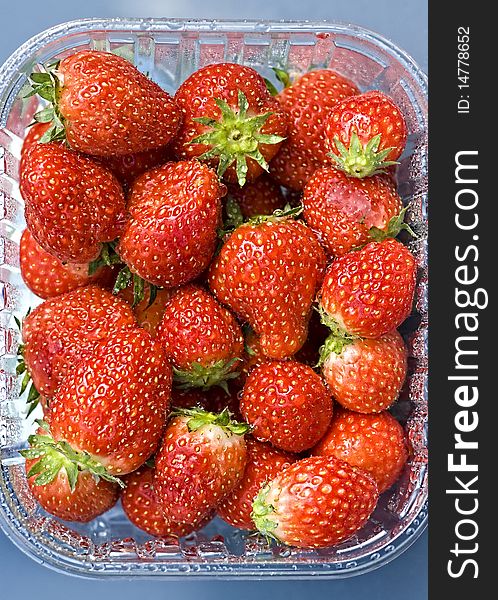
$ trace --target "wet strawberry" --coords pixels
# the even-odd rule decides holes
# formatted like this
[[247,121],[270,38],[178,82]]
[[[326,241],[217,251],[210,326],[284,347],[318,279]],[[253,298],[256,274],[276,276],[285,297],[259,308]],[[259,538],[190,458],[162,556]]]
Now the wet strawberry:
[[406,247],[395,239],[387,239],[381,242],[371,242],[361,249],[353,251],[339,258],[332,263],[325,277],[320,294],[320,304],[323,322],[330,327],[336,335],[344,335],[376,338],[397,328],[409,315],[412,305],[416,280],[416,267],[415,258]]
[[240,410],[245,420],[253,427],[252,434],[257,440],[269,442],[276,447],[289,452],[301,452],[314,446],[327,430],[332,416],[333,408],[331,395],[321,377],[309,367],[298,362],[289,360],[266,363],[253,369],[246,380],[240,402]]
[[333,456],[365,471],[376,481],[380,493],[388,489],[398,478],[408,458],[407,446],[403,429],[392,415],[386,411],[373,415],[367,415],[345,410],[339,409],[334,416],[329,430],[313,450],[313,456]]
[[206,66],[194,72],[177,90],[174,98],[184,113],[184,122],[174,146],[178,157],[182,159],[196,157],[217,167],[218,175],[227,181],[242,186],[248,181],[253,181],[268,168],[268,163],[278,151],[279,146],[287,132],[287,117],[277,101],[271,96],[262,77],[251,67],[229,63],[220,63]]
[[29,289],[40,298],[46,299],[92,283],[98,283],[105,286],[111,283],[113,278],[112,269],[104,266],[98,269],[93,275],[89,275],[89,264],[77,264],[63,263],[58,259],[44,250],[36,241],[27,228],[21,236],[20,249],[20,265],[22,278]]
[[61,144],[51,143],[34,143],[24,156],[20,179],[20,190],[25,203],[25,216],[28,229],[42,248],[63,262],[86,263],[98,258],[103,242],[114,240],[121,232],[125,218],[125,201],[122,188],[114,175],[96,161],[71,150]]
[[242,320],[246,320],[259,337],[263,352],[271,358],[283,358],[295,354],[305,341],[312,302],[317,288],[320,284],[325,264],[325,255],[314,234],[303,223],[290,219],[291,210],[288,216],[274,216],[257,218],[237,228],[225,242],[220,252],[211,265],[209,275],[209,286],[219,300],[233,310]]
[[325,127],[326,146],[331,150],[329,157],[335,164],[349,176],[358,177],[366,177],[382,171],[395,163],[403,151],[406,143],[407,129],[403,114],[393,101],[380,91],[370,91],[351,98],[345,99],[333,106],[326,120]]
[[117,251],[133,273],[153,284],[162,287],[175,287],[188,282],[197,277],[209,264],[217,244],[217,230],[221,221],[221,198],[226,190],[219,183],[215,172],[196,160],[167,164],[144,174],[134,183],[129,203],[130,218],[126,223]]
[[[333,256],[339,256],[374,239],[374,235],[383,232],[387,235],[390,223],[398,216],[402,208],[402,202],[390,178],[386,176],[378,175],[364,179],[350,178],[334,168],[326,167],[316,171],[308,181],[303,194],[304,217],[307,223],[316,234],[327,252]],[[388,232],[393,238],[400,230]]]
[[[107,511],[115,505],[119,497],[119,484],[101,479],[96,481],[95,477],[88,471],[76,475],[71,471],[71,467],[60,469],[49,482],[53,471],[44,471],[42,475],[38,474],[43,465],[44,455],[33,458],[27,458],[38,454],[35,450],[21,451],[26,458],[26,469],[28,485],[34,497],[47,512],[65,521],[88,522]],[[58,458],[64,459],[56,454],[54,464]]]
[[376,483],[368,474],[334,457],[310,457],[296,462],[281,472],[260,491],[253,504],[252,518],[258,530],[265,535],[287,545],[308,548],[322,548],[337,544],[353,536],[366,522],[374,509],[378,499],[378,492]]
[[244,435],[248,430],[248,425],[231,421],[228,410],[218,414],[205,412],[198,409],[182,409],[170,422],[166,430],[161,447],[156,457],[156,469],[154,485],[158,500],[169,517],[176,522],[194,526],[201,522],[226,496],[232,492],[242,479],[246,461],[246,447]]
[[358,88],[349,80],[330,69],[317,69],[304,74],[290,85],[280,92],[277,98],[285,112],[289,115],[290,125],[287,141],[290,149],[306,156],[318,163],[325,164],[330,162],[327,156],[327,149],[325,145],[325,125],[329,112],[339,101],[359,93]]
[[127,155],[166,146],[175,136],[181,123],[181,112],[171,96],[122,57],[110,53],[91,50],[74,52],[52,68],[44,68],[42,73],[35,73],[31,76],[34,92],[51,101],[48,107],[35,116],[36,120],[53,121],[53,126],[49,134],[52,139],[66,139],[72,148],[91,155],[104,156]]
[[292,455],[255,440],[248,436],[246,440],[247,448],[247,462],[243,479],[233,492],[224,499],[217,509],[218,515],[232,526],[253,531],[255,526],[251,517],[253,501],[262,487],[296,460]]
[[36,389],[50,398],[58,388],[67,373],[69,367],[77,361],[84,349],[92,348],[95,344],[115,331],[132,327],[137,323],[129,305],[98,286],[93,285],[80,288],[48,300],[34,309],[23,322],[23,357]]
[[237,368],[242,361],[243,339],[241,330],[234,316],[208,292],[198,286],[190,285],[177,291],[166,307],[158,330],[156,339],[161,342],[174,368],[175,380],[182,386],[207,389],[215,385],[226,387],[226,380],[235,378]]
[[[161,508],[154,491],[153,481],[154,477],[154,469],[142,465],[142,467],[124,478],[126,486],[121,495],[122,506],[126,515],[133,524],[153,536],[168,537],[172,536],[179,537],[187,535],[195,531],[194,527],[183,524],[178,524],[168,519],[165,512]],[[205,522],[199,524],[198,528],[204,526],[210,518],[209,516]]]
[[405,379],[407,370],[407,351],[400,333],[395,330],[376,339],[352,339],[336,338],[332,335],[326,340],[321,350],[321,363],[323,375],[336,401],[345,407],[363,413],[379,412],[387,408],[397,399]]
[[[53,439],[64,451],[69,444],[68,458],[82,465],[82,470],[92,470],[94,463],[114,475],[128,474],[141,466],[155,451],[161,439],[169,405],[171,386],[171,368],[160,345],[143,329],[136,328],[112,333],[84,355],[61,385],[50,403],[50,428]],[[92,462],[85,466],[87,459]]]

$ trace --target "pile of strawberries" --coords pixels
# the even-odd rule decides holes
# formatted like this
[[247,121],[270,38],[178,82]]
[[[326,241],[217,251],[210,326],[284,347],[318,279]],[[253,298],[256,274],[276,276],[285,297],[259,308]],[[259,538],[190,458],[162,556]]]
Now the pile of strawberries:
[[252,68],[235,64],[216,64],[199,69],[180,85],[173,98],[124,59],[105,52],[79,51],[55,64],[40,68],[31,76],[32,90],[44,102],[24,140],[19,180],[27,225],[20,246],[21,273],[27,286],[44,301],[24,318],[18,369],[31,411],[39,402],[44,414],[24,451],[29,488],[45,510],[67,521],[90,521],[120,501],[132,523],[155,536],[182,536],[201,528],[216,514],[229,523],[296,547],[326,547],[350,538],[368,521],[380,494],[398,480],[410,453],[403,428],[387,410],[397,399],[407,374],[407,350],[397,329],[411,311],[416,279],[416,263],[410,251],[395,236],[407,228],[393,173],[406,142],[406,126],[400,110],[380,91],[361,93],[353,83],[330,69],[315,70],[293,80],[277,69],[283,87],[279,92]]

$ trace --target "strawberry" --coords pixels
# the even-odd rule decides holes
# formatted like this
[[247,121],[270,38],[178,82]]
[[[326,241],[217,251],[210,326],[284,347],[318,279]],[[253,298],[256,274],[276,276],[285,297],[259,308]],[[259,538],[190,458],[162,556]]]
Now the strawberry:
[[289,452],[301,452],[314,446],[324,434],[329,426],[333,410],[331,395],[320,376],[309,367],[298,362],[289,360],[266,363],[254,368],[249,375],[245,384],[240,402],[240,410],[245,420],[253,427],[252,434],[259,441],[269,442],[276,447]]
[[282,145],[280,150],[270,163],[269,170],[270,176],[279,184],[284,186],[292,191],[301,192],[312,175],[321,164],[306,154],[301,150],[286,142]]
[[271,96],[262,77],[252,68],[237,64],[224,63],[209,65],[196,71],[180,86],[175,95],[175,100],[183,111],[184,121],[174,145],[177,156],[182,159],[195,157],[208,161],[210,165],[217,166],[218,175],[227,181],[242,186],[248,181],[254,181],[264,170],[268,170],[268,163],[276,153],[287,132],[287,118],[276,99]]
[[106,52],[83,50],[70,55],[57,64],[42,68],[42,73],[32,73],[33,91],[52,103],[48,107],[35,115],[35,119],[44,122],[52,121],[53,125],[45,135],[47,139],[54,140],[66,139],[71,147],[87,154],[99,156],[127,155],[146,151],[165,146],[175,137],[181,122],[181,112],[171,96],[122,57]]
[[22,164],[22,160],[24,156],[31,146],[39,142],[40,140],[51,125],[51,122],[43,123],[39,123],[35,122],[32,126],[27,129],[27,133],[25,139],[24,137],[23,144],[21,150],[21,166]]
[[390,238],[380,242],[371,242],[362,249],[353,251],[339,258],[332,263],[325,277],[319,296],[323,322],[331,328],[336,336],[357,336],[369,338],[377,338],[397,328],[409,315],[412,305],[416,280],[416,267],[415,258],[405,246],[396,240]]
[[321,350],[321,363],[323,375],[336,401],[345,407],[363,413],[379,412],[387,408],[397,399],[406,376],[407,368],[407,351],[401,335],[394,330],[376,339],[351,339],[337,338],[332,335],[327,339]]
[[264,174],[251,183],[247,183],[242,187],[235,185],[230,186],[228,190],[229,196],[236,200],[240,208],[243,217],[246,219],[260,215],[271,215],[275,210],[284,208],[286,203],[285,199],[280,188],[268,175]]
[[71,365],[77,361],[84,349],[91,348],[99,341],[106,338],[111,332],[132,327],[136,322],[132,311],[126,302],[117,298],[108,291],[94,285],[77,289],[48,300],[34,309],[25,319],[23,325],[23,346],[22,351],[25,363],[37,390],[50,398],[58,388]]
[[126,488],[122,492],[121,499],[123,510],[133,524],[153,536],[173,536],[178,537],[187,535],[206,524],[212,515],[207,516],[206,522],[199,523],[197,528],[189,525],[175,523],[167,518],[166,514],[161,508],[154,491],[153,481],[154,477],[154,469],[145,465],[125,477]]
[[378,498],[377,484],[369,475],[339,459],[319,456],[307,458],[296,462],[280,473],[260,491],[253,504],[252,518],[258,530],[266,536],[288,545],[305,548],[321,548],[335,545],[353,536],[367,521],[376,505]]
[[380,493],[388,489],[398,478],[408,458],[407,446],[403,428],[389,412],[385,411],[378,414],[362,414],[348,410],[340,409],[335,414],[330,427],[325,435],[313,450],[313,456],[333,456],[365,471],[376,481]]
[[150,283],[162,287],[175,287],[195,279],[208,265],[217,245],[217,229],[221,220],[221,207],[220,198],[225,194],[225,187],[220,185],[215,172],[197,161],[184,161],[176,163],[168,163],[144,174],[133,184],[129,205],[130,217],[125,226],[117,250],[132,272]]
[[[120,291],[117,295],[132,306],[138,325],[146,330],[154,337],[157,329],[162,319],[166,306],[175,292],[175,289],[159,289],[152,291],[150,287],[144,289],[144,297],[137,305],[133,306],[134,300],[134,291],[130,285]],[[151,299],[151,292],[156,294]]]
[[20,247],[20,266],[22,278],[29,289],[40,298],[46,299],[64,293],[91,283],[110,284],[113,278],[112,270],[108,267],[101,267],[93,275],[89,275],[89,264],[64,264],[59,259],[48,253],[38,244],[27,228],[21,236]]
[[125,220],[125,201],[122,188],[113,174],[94,160],[71,150],[58,143],[34,143],[24,156],[20,179],[20,189],[25,202],[25,218],[32,235],[42,248],[63,262],[87,263],[98,257],[103,242],[111,241],[119,235]]
[[239,485],[221,503],[216,510],[220,517],[232,526],[243,529],[253,530],[255,526],[251,516],[253,502],[261,488],[281,471],[286,468],[295,461],[294,456],[248,437],[246,441],[247,447],[247,462],[243,478]]
[[381,233],[395,237],[399,232],[400,227],[395,230],[394,226],[399,220],[398,216],[402,208],[402,202],[388,176],[378,175],[363,179],[350,178],[334,168],[326,167],[315,171],[305,187],[302,201],[304,209],[303,215],[309,227],[313,230],[328,253],[333,256],[340,256],[354,248],[366,244]]
[[225,242],[220,252],[211,265],[209,275],[209,286],[219,300],[230,308],[243,320],[247,320],[260,339],[261,346],[265,355],[274,358],[283,358],[293,355],[303,344],[306,338],[311,306],[316,291],[321,281],[326,259],[323,250],[312,232],[304,224],[289,218],[300,209],[292,209],[287,213],[277,212],[272,216],[255,218],[237,228]]
[[172,363],[176,382],[185,387],[198,387],[206,389],[218,384],[226,389],[226,380],[237,376],[236,369],[242,359],[243,345],[243,335],[237,322],[229,310],[220,305],[213,296],[198,286],[190,285],[181,289],[175,294],[166,307],[155,338],[163,344],[167,356]]
[[114,155],[102,157],[101,161],[106,167],[114,173],[126,191],[130,190],[134,181],[145,172],[162,165],[172,160],[172,155],[169,147],[161,147],[145,151],[127,155]]
[[[28,485],[34,497],[46,511],[55,516],[66,521],[88,522],[110,509],[115,505],[119,497],[119,486],[114,482],[108,481],[102,478],[98,479],[88,471],[78,472],[78,468],[69,461],[65,461],[65,456],[54,449],[45,452],[41,449],[31,448],[20,452],[26,459],[26,469]],[[39,435],[43,435],[43,430],[39,430]]]
[[318,163],[325,164],[329,162],[326,152],[324,127],[329,112],[339,101],[359,93],[358,88],[349,80],[330,69],[318,69],[306,73],[280,92],[277,98],[283,108],[290,118],[290,126],[287,139],[289,148],[301,154]]
[[[31,449],[51,455],[63,456],[58,463],[57,471],[69,462],[79,471],[87,472],[116,482],[114,475],[127,474],[141,466],[155,451],[160,441],[169,404],[171,385],[171,368],[165,358],[161,345],[154,341],[146,331],[137,328],[111,333],[91,349],[87,349],[61,385],[50,402],[50,435],[30,437]],[[49,471],[48,463],[42,472]]]
[[246,447],[244,436],[249,428],[246,424],[231,421],[229,411],[225,410],[218,414],[206,412],[199,409],[183,409],[175,412],[166,430],[162,444],[156,457],[156,467],[154,486],[158,500],[165,513],[175,522],[195,526],[203,520],[226,496],[232,492],[242,479],[246,460]]
[[407,128],[402,112],[389,97],[378,91],[370,91],[351,98],[347,98],[334,105],[325,122],[325,132],[326,146],[331,151],[329,156],[347,175],[360,178],[373,175],[394,164],[404,150],[407,137]]

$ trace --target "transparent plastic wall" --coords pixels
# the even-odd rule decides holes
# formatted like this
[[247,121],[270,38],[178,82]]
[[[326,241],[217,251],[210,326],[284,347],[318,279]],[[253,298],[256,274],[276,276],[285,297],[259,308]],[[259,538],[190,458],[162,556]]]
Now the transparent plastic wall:
[[[1,451],[0,494],[0,525],[15,544],[32,557],[58,570],[89,577],[267,577],[344,577],[368,571],[393,559],[419,536],[427,523],[427,254],[426,231],[427,216],[427,93],[425,76],[407,55],[383,38],[357,27],[328,23],[298,23],[179,21],[139,19],[115,19],[107,21],[89,20],[64,24],[40,34],[21,47],[0,69],[0,443]],[[18,243],[24,226],[23,205],[18,186],[18,169],[22,137],[36,109],[36,100],[21,100],[21,90],[34,64],[65,56],[82,47],[119,52],[171,93],[194,70],[209,63],[226,61],[244,63],[272,79],[271,66],[284,67],[297,74],[313,68],[332,68],[356,82],[362,90],[379,89],[390,95],[403,111],[409,130],[408,145],[397,171],[399,191],[409,209],[407,219],[419,235],[408,243],[419,264],[418,285],[413,314],[401,328],[410,352],[408,380],[393,411],[406,426],[413,451],[411,459],[398,483],[382,496],[371,520],[355,537],[331,549],[316,551],[270,546],[264,540],[235,529],[216,519],[198,533],[181,539],[152,539],[129,523],[119,506],[86,525],[63,523],[45,513],[37,504],[27,488],[23,461],[17,451],[25,444],[33,422],[25,419],[25,398],[19,398],[20,384],[15,373],[19,335],[13,315],[21,316],[38,301],[25,287],[20,276]]]

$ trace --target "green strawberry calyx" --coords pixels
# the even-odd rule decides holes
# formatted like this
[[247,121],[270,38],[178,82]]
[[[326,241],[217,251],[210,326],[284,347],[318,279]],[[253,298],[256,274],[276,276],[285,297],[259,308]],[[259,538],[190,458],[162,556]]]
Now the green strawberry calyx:
[[391,218],[388,223],[386,229],[382,229],[375,227],[371,227],[369,230],[369,236],[375,241],[380,242],[387,238],[396,238],[402,230],[407,231],[412,237],[416,238],[418,237],[411,227],[404,220],[408,207],[404,207],[399,214]]
[[337,135],[334,138],[334,143],[338,151],[338,154],[331,152],[327,155],[335,162],[337,167],[348,175],[353,177],[362,178],[385,172],[385,168],[389,166],[398,164],[398,161],[389,161],[385,159],[394,148],[390,147],[379,151],[379,147],[381,142],[381,134],[374,136],[365,144],[361,143],[356,132],[352,132],[350,143],[348,148],[344,145]]
[[320,368],[332,354],[340,355],[346,346],[361,338],[359,338],[350,334],[342,328],[336,320],[327,313],[320,304],[317,309],[320,315],[321,324],[323,324],[331,330],[331,334],[326,339],[324,343],[319,350],[319,360],[316,366]]
[[219,239],[223,239],[244,223],[244,218],[239,204],[236,199],[229,195],[225,203],[225,209],[226,217],[223,222],[223,226],[217,231]]
[[274,540],[280,543],[281,542],[274,532],[278,525],[276,521],[271,518],[276,512],[275,508],[267,499],[271,488],[269,484],[265,484],[261,489],[253,501],[251,516],[257,530],[269,541]]
[[173,367],[174,382],[179,389],[199,388],[203,390],[207,390],[215,385],[221,387],[228,395],[229,391],[227,385],[228,380],[238,378],[239,372],[235,370],[235,365],[242,359],[236,358],[225,360],[220,360],[206,366],[194,361],[189,370],[183,370]]
[[231,412],[226,407],[219,413],[209,412],[199,408],[185,409],[187,408],[173,408],[171,415],[173,417],[188,417],[187,426],[189,432],[194,432],[207,425],[212,425],[220,427],[227,433],[238,435],[243,435],[251,431],[251,426],[247,423],[234,420]]
[[[271,69],[279,83],[283,86],[283,89],[290,87],[292,81],[289,73],[284,69],[276,67],[272,67]],[[264,78],[264,80],[268,90],[272,96],[277,96],[280,92],[271,80]]]
[[[24,358],[24,344],[19,344],[17,351],[17,359],[16,374],[22,377],[19,395],[22,396],[27,391],[26,403],[27,407],[26,418],[28,418],[39,404],[40,394],[32,380]],[[22,337],[22,323],[30,313],[31,309],[29,309],[22,320],[14,316],[14,320],[19,331]]]
[[130,285],[133,285],[133,299],[132,308],[136,306],[144,299],[146,286],[149,286],[149,300],[147,308],[151,306],[157,296],[158,287],[153,284],[146,281],[136,274],[131,272],[129,268],[122,260],[117,251],[118,240],[115,241],[103,243],[100,254],[96,259],[89,263],[88,270],[88,275],[91,276],[100,268],[106,266],[110,267],[119,266],[121,267],[112,290],[115,295]]
[[261,133],[261,130],[273,112],[269,112],[251,117],[247,113],[249,105],[245,94],[239,90],[238,95],[238,110],[233,110],[223,99],[215,98],[214,100],[221,113],[220,120],[208,117],[199,117],[192,120],[211,129],[195,138],[187,144],[203,144],[211,147],[198,158],[205,160],[218,158],[217,174],[221,178],[229,167],[234,163],[238,182],[241,187],[245,184],[248,168],[247,161],[248,157],[258,163],[266,172],[270,167],[259,149],[261,144],[276,144],[282,142],[285,138],[277,135]]
[[38,65],[39,70],[33,73],[29,76],[30,82],[30,90],[23,96],[26,98],[37,95],[48,103],[48,104],[34,115],[34,121],[40,123],[51,123],[51,125],[39,140],[42,143],[59,141],[63,141],[66,139],[64,119],[59,109],[58,103],[62,82],[56,71],[61,61],[56,62],[48,65]]
[[303,211],[303,206],[301,205],[295,207],[291,207],[288,203],[283,209],[278,209],[274,211],[271,215],[258,215],[250,218],[247,222],[251,225],[259,225],[263,223],[270,223],[277,222],[283,219],[295,218],[299,216]]
[[56,479],[62,468],[65,472],[71,491],[74,492],[80,472],[90,472],[97,482],[101,479],[118,484],[121,487],[126,487],[122,480],[110,474],[104,466],[93,458],[86,452],[75,451],[66,441],[55,441],[50,432],[50,428],[46,422],[37,420],[38,425],[43,429],[43,433],[30,435],[28,439],[30,447],[19,452],[26,459],[38,459],[27,474],[28,478],[36,476],[32,483],[38,486],[47,485]]

